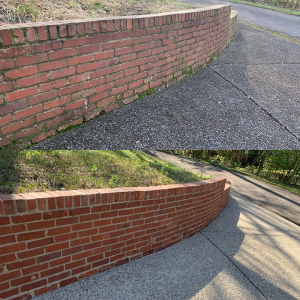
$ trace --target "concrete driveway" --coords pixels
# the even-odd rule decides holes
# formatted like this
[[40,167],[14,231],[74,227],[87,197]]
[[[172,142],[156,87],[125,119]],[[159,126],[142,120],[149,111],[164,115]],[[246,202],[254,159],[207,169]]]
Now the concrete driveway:
[[[108,114],[97,118],[79,127],[42,142],[32,148],[35,149],[190,149],[300,149],[300,91],[299,87],[300,77],[300,44],[239,22],[236,34],[232,42],[223,53],[208,66],[168,88]],[[250,14],[253,18],[257,14],[260,21],[259,26],[271,24],[273,29],[278,27],[295,40],[300,37],[300,18],[255,7],[240,4],[245,19],[249,21],[249,11],[256,11]],[[214,4],[216,0],[210,1],[206,0],[205,4]],[[203,3],[195,0],[184,0],[191,2]],[[235,4],[231,3],[235,9]]]
[[286,219],[300,226],[300,196],[287,191],[249,177],[228,171],[217,167],[190,159],[167,153],[156,151],[143,151],[146,153],[173,164],[181,168],[194,172],[217,177],[227,178],[232,183],[231,190],[240,195]]

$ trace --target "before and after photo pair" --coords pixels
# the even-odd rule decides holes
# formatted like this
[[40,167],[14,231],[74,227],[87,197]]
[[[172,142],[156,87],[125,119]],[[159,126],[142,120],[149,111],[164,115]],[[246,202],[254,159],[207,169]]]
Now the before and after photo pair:
[[234,300],[239,299],[300,300],[300,5],[299,0],[287,0],[284,4],[271,0],[254,2],[231,0],[41,0],[2,0],[0,4],[0,300],[83,300],[87,299],[132,300]]

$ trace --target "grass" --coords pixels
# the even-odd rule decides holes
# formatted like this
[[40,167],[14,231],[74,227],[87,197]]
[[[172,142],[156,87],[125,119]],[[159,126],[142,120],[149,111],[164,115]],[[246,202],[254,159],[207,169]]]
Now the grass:
[[276,6],[275,5],[277,4],[271,5],[266,5],[258,3],[255,3],[247,1],[232,0],[228,0],[228,1],[236,3],[244,4],[249,5],[266,9],[268,9],[272,10],[289,14],[294,15],[300,16],[300,11],[294,10],[289,9]]
[[33,151],[24,150],[22,151],[0,151],[0,192],[5,194],[52,190],[82,189],[97,188],[106,188],[161,185],[180,183],[194,182],[209,178],[198,174],[187,171],[148,155],[139,151]]
[[203,6],[183,3],[178,2],[174,0],[89,0],[73,0],[69,1],[61,0],[0,0],[0,24],[15,23],[35,22],[55,20],[86,19],[126,15],[137,15],[150,14],[189,9]]
[[231,172],[236,173],[250,177],[255,179],[272,185],[277,187],[299,195],[300,195],[300,187],[298,186],[293,186],[286,184],[283,183],[277,180],[270,178],[266,178],[262,176],[254,174],[256,169],[253,169],[254,172],[249,172],[245,170],[245,168],[237,166],[235,167],[228,166],[223,164],[222,163],[201,158],[193,158],[193,157],[176,154],[174,155],[176,155],[184,157],[207,164],[208,164],[227,170]]
[[153,88],[149,88],[149,89],[145,91],[138,94],[138,99],[141,99],[149,95],[151,95],[155,93],[155,89]]

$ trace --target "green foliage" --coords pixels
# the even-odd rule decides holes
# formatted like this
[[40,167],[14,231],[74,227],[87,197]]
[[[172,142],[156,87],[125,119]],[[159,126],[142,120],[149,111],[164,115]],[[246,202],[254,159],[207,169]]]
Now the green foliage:
[[155,93],[155,89],[153,88],[151,88],[147,90],[138,94],[138,99],[139,99],[143,98],[147,96]]
[[28,20],[36,20],[39,14],[39,11],[31,6],[25,3],[26,4],[19,5],[16,10],[16,12],[20,19],[25,22]]
[[187,77],[195,73],[195,72],[192,68],[191,66],[190,66],[186,68],[185,73],[186,77]]
[[219,150],[215,151],[207,150],[173,150],[174,153],[204,161],[231,169],[261,177],[269,180],[275,183],[281,183],[288,186],[294,187],[300,192],[300,150],[276,150],[272,151],[258,150],[245,151],[241,150]]

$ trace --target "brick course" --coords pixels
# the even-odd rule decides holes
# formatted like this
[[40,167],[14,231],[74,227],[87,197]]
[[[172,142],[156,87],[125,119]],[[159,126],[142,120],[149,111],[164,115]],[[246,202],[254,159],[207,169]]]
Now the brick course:
[[[0,26],[0,147],[8,145],[14,140],[24,146],[48,137],[71,124],[89,120],[93,116],[99,115],[101,111],[106,112],[131,102],[138,98],[138,94],[150,88],[163,89],[184,78],[187,68],[196,70],[204,66],[224,49],[233,38],[236,26],[236,14],[231,12],[231,5],[221,5],[173,13],[122,18],[83,20],[19,24],[17,29],[13,24]],[[50,112],[52,106],[48,104],[51,99],[60,107],[54,112]],[[66,96],[73,102],[83,100],[74,105],[64,100]],[[37,103],[41,103],[42,111],[37,110]],[[5,123],[1,119],[10,120],[10,125]],[[61,121],[46,122],[56,119]]]
[[226,205],[230,189],[230,183],[220,177],[195,183],[179,184],[163,186],[63,191],[5,195],[0,195],[0,299],[29,299],[35,296],[76,281],[82,278],[163,249],[176,243],[194,234],[206,226],[216,218]]

